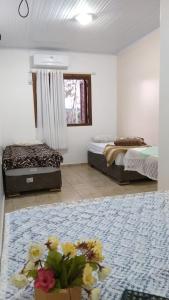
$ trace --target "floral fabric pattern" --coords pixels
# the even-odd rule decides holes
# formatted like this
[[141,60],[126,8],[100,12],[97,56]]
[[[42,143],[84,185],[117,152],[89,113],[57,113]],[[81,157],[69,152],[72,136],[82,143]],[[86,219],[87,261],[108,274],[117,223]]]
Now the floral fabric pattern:
[[48,167],[53,167],[58,168],[60,167],[60,163],[63,162],[63,158],[61,154],[55,150],[50,149],[46,144],[37,144],[39,145],[35,145],[25,146],[15,145],[7,146],[4,151],[3,156],[3,169],[5,170],[23,168]]

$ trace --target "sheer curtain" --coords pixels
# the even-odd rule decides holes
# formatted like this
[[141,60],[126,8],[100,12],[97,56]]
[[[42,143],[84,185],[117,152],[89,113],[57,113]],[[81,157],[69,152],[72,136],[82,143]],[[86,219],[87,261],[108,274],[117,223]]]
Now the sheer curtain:
[[67,129],[66,118],[65,101],[64,90],[63,73],[60,71],[38,70],[37,75],[37,137],[44,142],[53,149],[67,149]]

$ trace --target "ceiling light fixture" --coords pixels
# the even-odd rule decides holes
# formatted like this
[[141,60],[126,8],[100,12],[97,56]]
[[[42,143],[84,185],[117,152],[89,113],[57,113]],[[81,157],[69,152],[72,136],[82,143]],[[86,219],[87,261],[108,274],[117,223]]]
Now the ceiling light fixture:
[[78,21],[81,25],[85,25],[84,26],[89,24],[92,23],[93,19],[94,19],[94,15],[90,13],[81,13],[75,16],[75,20]]

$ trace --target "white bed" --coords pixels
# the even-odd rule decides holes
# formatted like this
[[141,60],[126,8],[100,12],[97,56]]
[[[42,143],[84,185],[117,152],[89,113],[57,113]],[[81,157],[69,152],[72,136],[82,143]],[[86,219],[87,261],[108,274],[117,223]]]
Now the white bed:
[[129,149],[125,155],[124,160],[124,164],[126,172],[127,171],[136,171],[141,174],[153,180],[158,180],[158,148],[156,147],[144,147],[146,148],[140,147],[142,148],[137,148]]
[[[99,154],[103,154],[103,152],[105,148],[105,147],[107,144],[114,145],[114,143],[99,143],[91,142],[88,146],[88,151],[92,152],[93,153]],[[124,166],[124,158],[125,154],[124,153],[120,153],[116,158],[115,163],[118,166]]]
[[[138,147],[130,149],[124,154],[125,153],[121,153],[116,157],[115,164],[117,166],[123,166],[125,171],[134,171],[140,174],[153,180],[157,180],[158,178],[158,148],[153,146],[154,147]],[[104,149],[107,144],[111,144],[114,145],[114,143],[101,143],[91,142],[88,146],[88,151],[89,151],[96,154],[103,154]]]

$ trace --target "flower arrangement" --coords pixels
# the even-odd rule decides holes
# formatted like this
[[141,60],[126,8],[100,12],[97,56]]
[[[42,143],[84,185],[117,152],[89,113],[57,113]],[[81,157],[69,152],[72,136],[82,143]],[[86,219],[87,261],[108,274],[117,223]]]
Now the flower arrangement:
[[[28,251],[28,261],[20,272],[20,273],[12,276],[11,283],[18,288],[24,288],[29,284],[31,280],[34,280],[34,287],[46,293],[50,293],[52,292],[59,293],[60,290],[76,287],[84,288],[90,300],[95,300],[99,299],[100,289],[96,287],[97,281],[99,280],[103,281],[110,273],[110,268],[106,267],[102,265],[104,258],[102,254],[102,245],[100,241],[96,240],[81,241],[74,244],[69,242],[61,244],[57,238],[53,237],[49,237],[47,242],[43,246],[39,244],[32,244]],[[45,245],[47,252],[45,256]]]

